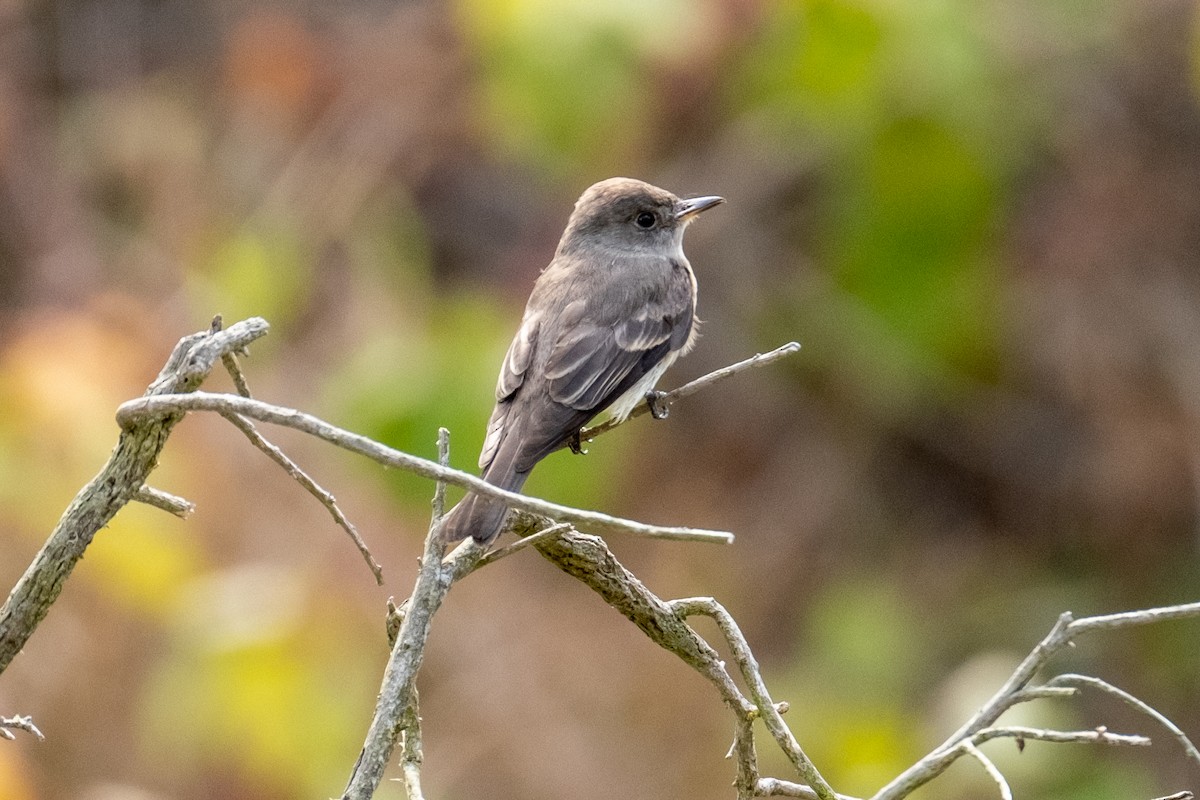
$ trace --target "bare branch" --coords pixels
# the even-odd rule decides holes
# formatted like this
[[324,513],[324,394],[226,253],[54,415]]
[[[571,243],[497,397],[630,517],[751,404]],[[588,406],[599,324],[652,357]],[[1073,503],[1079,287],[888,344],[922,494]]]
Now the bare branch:
[[[747,359],[714,371],[673,390],[663,393],[657,401],[660,406],[666,407],[713,384],[751,368],[765,366],[783,357],[798,352],[802,346],[796,342],[791,342],[764,354],[757,354]],[[615,429],[629,420],[643,415],[649,412],[649,406],[645,404],[638,404],[625,420],[619,421],[611,419],[580,432],[580,441],[592,441],[601,435]]]
[[684,527],[657,526],[611,516],[603,513],[572,508],[500,489],[475,476],[386,446],[366,437],[338,427],[303,412],[233,395],[197,392],[189,394],[139,398],[122,404],[117,411],[117,421],[126,429],[137,429],[146,421],[190,411],[207,411],[238,414],[261,421],[296,429],[388,466],[404,469],[424,477],[456,485],[481,495],[501,500],[511,507],[543,515],[584,528],[621,532],[656,538],[727,543],[733,542],[733,533]]
[[[117,445],[105,466],[74,498],[43,546],[0,609],[0,673],[22,649],[61,591],[66,580],[94,537],[144,486],[172,429],[183,415],[177,412],[161,415],[136,428],[122,431]],[[215,333],[206,331],[184,337],[177,345],[160,373],[147,390],[148,395],[179,395],[196,389],[223,354],[240,350],[267,333],[269,327],[265,320],[252,318]]]
[[383,586],[383,577],[382,568],[376,560],[354,525],[349,520],[338,505],[334,496],[320,485],[279,448],[264,437],[251,422],[239,414],[226,413],[220,415],[241,431],[253,445],[264,453],[328,510],[337,525],[345,531],[370,569],[378,585]]
[[975,745],[997,738],[1012,738],[1020,740],[1034,740],[1058,743],[1097,743],[1113,745],[1149,746],[1151,742],[1150,738],[1140,735],[1111,733],[1103,726],[1088,731],[1059,731],[1020,726],[1007,726],[986,728],[972,735],[967,741]]
[[401,760],[402,780],[408,800],[424,800],[421,784],[421,770],[423,763],[423,754],[418,691],[414,685],[410,702],[402,718],[402,751]]
[[1028,687],[1029,683],[1040,669],[1058,652],[1071,644],[1076,636],[1092,632],[1187,618],[1200,617],[1200,602],[1180,605],[1075,619],[1070,612],[1063,613],[1043,640],[1025,657],[999,690],[958,730],[939,746],[876,793],[872,800],[899,800],[938,775],[964,753],[963,743],[969,741],[976,745],[998,735],[1050,741],[1095,741],[1126,744],[1150,744],[1146,737],[1124,737],[1102,731],[1066,733],[1052,732],[1030,733],[1034,729],[991,728],[999,717],[1014,705],[1055,690],[1068,687],[1050,680],[1044,687]]
[[729,644],[759,714],[779,746],[792,762],[806,783],[814,789],[821,800],[833,800],[837,795],[804,752],[782,718],[781,711],[771,699],[757,662],[738,626],[727,610],[713,599],[705,597],[675,600],[668,603],[670,609],[682,618],[693,615],[706,615],[714,620]]
[[1022,703],[1042,699],[1073,697],[1079,695],[1079,690],[1075,688],[1046,685],[1029,687],[1013,694],[1008,703],[1008,707]]
[[[278,465],[306,491],[317,499],[329,512],[337,525],[345,531],[371,571],[378,585],[383,586],[382,569],[357,530],[341,509],[334,496],[320,485],[279,448],[264,437],[249,420],[235,414],[222,414],[224,418],[240,430],[254,446],[263,452]],[[251,398],[248,383],[234,353],[230,352],[222,355],[222,362],[234,383],[239,397]],[[222,321],[219,315],[212,322],[214,331],[221,329]]]
[[1099,630],[1108,630],[1152,624],[1167,621],[1200,617],[1200,602],[1191,603],[1082,618],[1070,622],[1067,638],[1072,639],[1077,636]]
[[252,397],[245,376],[235,355],[231,352],[223,355],[222,358],[223,364],[233,380],[236,391],[240,396],[247,397]]
[[[364,745],[343,795],[343,800],[369,800],[377,789],[404,725],[405,717],[414,702],[416,676],[421,664],[433,617],[458,573],[455,563],[442,563],[446,544],[439,535],[441,503],[435,499],[434,521],[426,537],[424,551],[414,590],[404,606],[403,619],[385,671],[377,705]],[[487,550],[468,538],[456,551],[466,563],[481,558]],[[443,428],[439,433],[439,447],[443,460],[447,457],[446,434]],[[410,760],[408,769],[419,771],[419,762]]]
[[[767,777],[759,780],[754,793],[754,797],[766,797],[775,796],[803,798],[807,800],[818,800],[818,795],[813,789],[807,786],[774,778]],[[837,794],[838,800],[858,800],[860,799],[850,795]]]
[[1089,687],[1113,695],[1156,721],[1170,732],[1182,746],[1187,756],[1200,764],[1200,751],[1179,727],[1164,715],[1143,701],[1129,693],[1101,679],[1089,676],[1068,673],[1056,676],[1044,685],[1049,688],[1058,687],[1074,688],[1079,687]]
[[[776,706],[770,698],[753,655],[731,616],[710,597],[665,602],[652,593],[614,557],[601,538],[565,531],[535,545],[545,558],[601,595],[604,600],[641,629],[654,642],[679,657],[712,683],[738,720],[732,752],[739,760],[737,786],[740,798],[755,796],[762,784],[758,777],[750,724],[760,715],[779,745],[796,766],[802,777],[815,789],[813,797],[830,800],[837,797],[806,756],[779,715],[786,706]],[[684,621],[687,614],[704,614],[714,618],[729,642],[754,701],[743,696],[717,652]],[[516,512],[509,517],[517,534],[537,532],[550,521]]]
[[[595,591],[610,605],[631,621],[658,645],[675,654],[714,685],[727,705],[742,715],[755,708],[742,694],[722,664],[719,654],[699,636],[663,601],[651,592],[615,558],[602,539],[589,534],[565,532],[534,545],[545,558]],[[533,534],[552,524],[552,520],[522,511],[515,511],[509,514],[509,527],[519,536]]]
[[872,800],[884,798],[902,798],[941,774],[960,757],[969,754],[969,749],[996,738],[1013,738],[1020,741],[1035,740],[1059,743],[1099,743],[1113,745],[1125,745],[1146,746],[1152,742],[1145,736],[1109,733],[1104,727],[1089,731],[1057,731],[1018,726],[984,728],[958,741],[952,747],[939,749],[928,755],[873,796]]
[[45,741],[45,737],[35,724],[30,716],[18,716],[8,717],[0,717],[0,738],[11,740],[16,738],[11,730],[21,730],[33,734],[39,740]]
[[1200,617],[1200,603],[1187,604],[1077,619],[1069,612],[1062,614],[1048,634],[1021,663],[1007,681],[985,705],[940,747],[949,747],[974,732],[994,723],[1005,710],[1012,705],[1011,697],[1026,687],[1040,668],[1077,636],[1099,630],[1107,630],[1178,619]]
[[476,563],[472,571],[481,568],[501,559],[534,545],[541,541],[575,529],[568,523],[557,523],[543,529],[538,532],[522,538],[504,547],[491,551]]
[[977,760],[988,774],[996,782],[1002,800],[1013,800],[1012,791],[1003,775],[992,761],[970,741],[963,743],[967,754]]
[[[432,510],[431,529],[439,525],[445,513],[446,481],[439,479],[435,484],[435,489],[432,502]],[[438,432],[437,444],[438,456],[438,465],[446,469],[449,465],[449,430],[441,426]]]
[[183,519],[188,518],[195,510],[195,504],[190,501],[167,492],[144,485],[137,490],[132,499],[136,501],[159,509]]

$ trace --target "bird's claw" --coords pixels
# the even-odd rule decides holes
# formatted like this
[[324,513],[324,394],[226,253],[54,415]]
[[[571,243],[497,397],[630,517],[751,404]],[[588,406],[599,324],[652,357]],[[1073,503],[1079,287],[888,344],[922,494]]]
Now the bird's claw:
[[669,414],[669,405],[663,401],[666,393],[656,390],[652,390],[646,393],[645,399],[648,407],[653,418],[659,420],[666,419]]
[[583,448],[579,429],[578,431],[577,429],[572,436],[568,438],[567,445],[571,452],[576,455],[584,455],[588,452]]

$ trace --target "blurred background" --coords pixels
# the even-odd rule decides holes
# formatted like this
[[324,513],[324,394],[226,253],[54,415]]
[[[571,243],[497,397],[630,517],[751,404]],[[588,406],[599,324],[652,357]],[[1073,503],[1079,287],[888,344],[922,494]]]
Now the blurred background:
[[[869,795],[960,724],[1065,610],[1095,614],[1200,598],[1200,19],[1188,1],[964,0],[496,0],[260,3],[249,0],[0,0],[0,591],[14,584],[74,493],[99,469],[116,440],[115,406],[143,392],[178,339],[212,319],[264,315],[273,330],[244,363],[254,393],[432,458],[438,425],[451,429],[453,465],[474,470],[498,366],[531,288],[582,189],[612,174],[639,177],[683,194],[722,194],[730,201],[691,229],[687,248],[699,278],[703,339],[663,382],[668,387],[795,338],[803,352],[686,400],[661,424],[643,417],[576,457],[561,452],[542,465],[527,490],[547,498],[653,522],[733,529],[732,547],[610,538],[615,552],[660,596],[716,595],[740,621],[801,742],[840,792]],[[0,678],[0,714],[32,714],[48,739],[0,742],[2,800],[275,799],[339,795],[360,748],[386,656],[384,601],[409,594],[433,486],[281,431],[272,436],[337,496],[386,569],[381,589],[324,510],[217,417],[193,416],[175,431],[152,483],[199,504],[189,521],[130,506],[99,536],[23,654]],[[454,590],[436,621],[421,681],[428,794],[441,798],[732,798],[731,719],[709,686],[534,552],[479,572]],[[1023,796],[1128,800],[1197,788],[1200,772],[1165,733],[1114,700],[1091,696],[1021,708],[1014,721],[1153,734],[1151,750],[995,742],[987,748]],[[1200,624],[1183,622],[1085,639],[1056,668],[1090,672],[1136,693],[1200,736]],[[960,763],[922,797],[991,798],[997,792],[975,763]],[[764,773],[793,777],[763,740]]]

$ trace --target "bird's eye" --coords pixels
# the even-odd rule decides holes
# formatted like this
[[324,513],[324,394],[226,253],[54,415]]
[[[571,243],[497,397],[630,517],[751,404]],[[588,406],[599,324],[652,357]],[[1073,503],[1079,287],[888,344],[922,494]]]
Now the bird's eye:
[[648,229],[653,228],[657,221],[655,215],[649,212],[640,212],[635,219],[636,224],[643,229]]

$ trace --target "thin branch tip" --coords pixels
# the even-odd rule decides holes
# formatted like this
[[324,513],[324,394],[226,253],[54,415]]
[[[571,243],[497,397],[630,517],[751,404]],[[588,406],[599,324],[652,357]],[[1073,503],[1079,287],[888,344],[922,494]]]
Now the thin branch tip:
[[[741,361],[713,371],[675,389],[661,393],[656,400],[658,406],[670,405],[715,383],[728,378],[750,368],[762,367],[782,357],[800,351],[801,345],[797,342],[793,341],[766,353],[758,353]],[[623,420],[610,419],[581,431],[579,437],[581,442],[592,442],[599,436],[620,426],[632,419],[652,411],[650,404],[640,404]]]
[[0,717],[0,737],[10,741],[16,738],[12,731],[19,730],[32,734],[40,741],[44,741],[46,737],[35,724],[31,716],[27,715],[17,715],[10,717]]
[[187,519],[196,509],[195,504],[189,500],[143,484],[132,497],[134,501],[153,507],[166,512],[181,519]]

